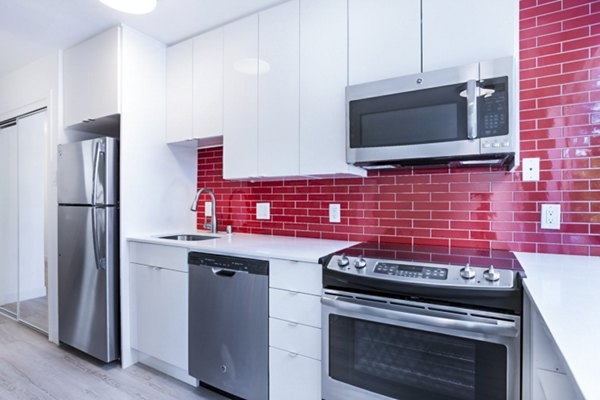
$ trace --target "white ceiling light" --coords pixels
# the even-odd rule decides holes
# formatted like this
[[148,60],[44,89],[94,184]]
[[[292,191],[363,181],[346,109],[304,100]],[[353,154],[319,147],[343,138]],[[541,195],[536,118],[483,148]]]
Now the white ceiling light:
[[122,12],[133,14],[145,14],[150,12],[154,10],[157,4],[157,0],[99,0],[104,4],[112,8]]

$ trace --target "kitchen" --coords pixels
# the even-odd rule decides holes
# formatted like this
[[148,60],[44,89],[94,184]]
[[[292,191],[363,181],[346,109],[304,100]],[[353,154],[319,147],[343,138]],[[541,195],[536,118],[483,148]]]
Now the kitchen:
[[[592,362],[600,353],[592,339],[600,320],[587,310],[600,302],[593,285],[600,279],[600,197],[598,173],[598,110],[600,2],[579,0],[426,0],[158,1],[155,11],[131,16],[92,0],[76,6],[54,1],[2,7],[4,68],[0,71],[0,136],[3,161],[18,157],[0,171],[3,193],[20,193],[2,199],[2,253],[12,251],[0,273],[20,288],[17,312],[0,312],[0,376],[20,384],[0,384],[0,398],[218,398],[216,393],[250,399],[452,398],[463,399],[533,399],[600,398]],[[47,303],[47,326],[30,332],[25,311],[27,266],[34,262]],[[42,115],[43,150],[20,144],[30,118]],[[87,315],[106,318],[109,354],[99,355],[87,347],[91,335],[104,332]],[[80,235],[66,209],[93,204],[87,222],[94,235]],[[77,279],[63,265],[76,268],[87,263],[105,280]],[[118,142],[118,173],[106,173],[107,143]],[[64,196],[79,182],[95,193],[81,204]],[[85,299],[92,280],[101,286],[107,297],[91,306]],[[35,159],[44,164],[12,174],[10,165],[27,165]],[[19,335],[34,343],[20,358]],[[88,146],[73,158],[82,162],[63,162],[73,148]],[[41,216],[36,226],[24,224],[33,209]],[[454,356],[447,360],[431,349],[441,345]],[[119,194],[111,204],[106,175]],[[89,171],[88,178],[66,176],[64,171]],[[94,233],[108,226],[111,207],[115,207],[114,228]],[[22,191],[35,178],[39,192]],[[99,312],[98,303],[111,304],[113,312]],[[76,364],[88,377],[74,379]],[[65,263],[66,254],[86,258]],[[27,258],[34,243],[38,259]]]

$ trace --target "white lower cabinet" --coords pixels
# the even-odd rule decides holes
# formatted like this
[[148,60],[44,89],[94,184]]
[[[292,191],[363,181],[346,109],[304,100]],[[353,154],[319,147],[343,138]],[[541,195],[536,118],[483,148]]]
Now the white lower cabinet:
[[282,260],[270,260],[269,317],[269,374],[270,400],[321,400],[321,314],[322,268],[320,264]]
[[130,278],[132,317],[132,347],[150,356],[187,371],[188,367],[188,273],[163,268],[131,263],[130,268]]
[[316,400],[321,399],[321,362],[317,360],[295,353],[290,352],[271,347],[269,351],[270,374],[269,378],[270,384],[270,400]]
[[535,304],[525,295],[524,306],[524,314],[525,322],[523,332],[523,398],[533,400],[584,400],[580,392],[547,327]]

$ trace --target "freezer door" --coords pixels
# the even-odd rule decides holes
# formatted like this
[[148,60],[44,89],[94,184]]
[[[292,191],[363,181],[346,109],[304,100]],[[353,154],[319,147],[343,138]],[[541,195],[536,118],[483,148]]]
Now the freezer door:
[[118,201],[118,140],[111,138],[102,138],[60,145],[58,147],[58,175],[57,179],[58,191],[58,203],[72,205],[116,205]]
[[109,362],[118,358],[119,321],[118,304],[118,255],[116,223],[117,219],[117,212],[114,207],[101,208],[74,206],[58,206],[59,292],[59,340],[105,362]]

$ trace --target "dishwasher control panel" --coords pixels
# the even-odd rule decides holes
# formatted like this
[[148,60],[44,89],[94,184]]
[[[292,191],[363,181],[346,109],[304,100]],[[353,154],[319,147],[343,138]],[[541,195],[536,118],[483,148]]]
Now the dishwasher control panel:
[[269,275],[269,265],[268,261],[252,259],[240,257],[205,253],[195,252],[190,252],[188,255],[188,264],[191,266],[200,266],[218,269],[223,269],[233,271],[245,272],[253,274],[264,275]]

